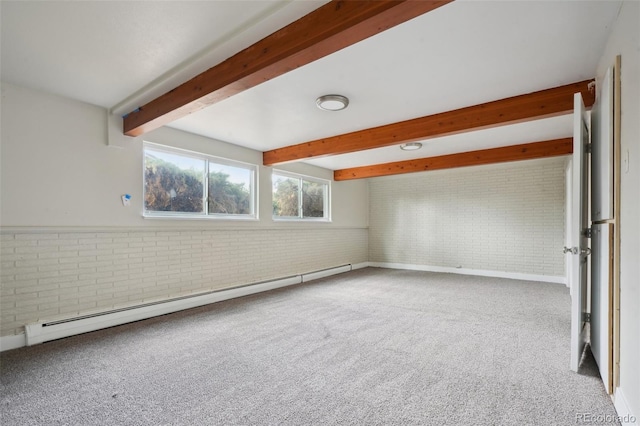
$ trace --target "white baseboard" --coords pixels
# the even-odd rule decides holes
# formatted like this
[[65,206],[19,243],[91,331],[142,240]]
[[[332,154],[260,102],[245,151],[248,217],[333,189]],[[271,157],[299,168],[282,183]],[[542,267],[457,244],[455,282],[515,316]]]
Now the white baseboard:
[[362,269],[368,267],[369,267],[369,262],[361,262],[363,263],[352,264],[351,267],[352,270]]
[[26,346],[26,337],[24,333],[16,335],[12,335],[0,337],[0,352],[1,352]]
[[130,309],[96,315],[77,319],[71,318],[67,321],[39,322],[25,325],[26,342],[28,346],[75,335],[167,314],[183,310],[266,291],[282,287],[302,283],[301,275],[291,277],[217,291],[201,295],[176,299],[151,305],[137,307]]
[[638,417],[633,414],[626,398],[621,388],[617,387],[614,393],[614,405],[616,410],[618,414],[621,425],[626,426],[637,426],[640,424],[638,421]]
[[369,266],[374,267],[423,271],[449,273],[468,275],[491,277],[504,278],[519,280],[534,281],[554,283],[566,284],[566,277],[562,276],[550,276],[509,272],[499,271],[483,270],[460,268],[447,267],[424,265],[409,264],[378,262],[369,262]]
[[26,333],[18,335],[0,337],[0,351],[8,350],[62,338],[154,317],[231,299],[258,293],[282,287],[298,284],[333,275],[367,267],[368,262],[351,265],[346,265],[265,282],[257,283],[196,295],[184,297],[148,305],[144,305],[96,315],[69,319],[64,321],[43,321],[25,325]]

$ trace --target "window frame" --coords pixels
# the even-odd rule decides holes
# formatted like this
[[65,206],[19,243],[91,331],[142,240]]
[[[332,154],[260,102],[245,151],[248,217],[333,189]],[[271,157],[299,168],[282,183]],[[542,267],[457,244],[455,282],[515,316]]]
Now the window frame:
[[[274,214],[272,209],[272,218],[274,221],[283,222],[289,221],[294,222],[331,222],[331,180],[325,179],[277,169],[272,169],[271,182],[271,195],[273,204],[274,187],[273,189],[274,177],[276,175],[299,180],[298,189],[298,216],[278,216]],[[303,192],[304,181],[312,183],[322,184],[325,188],[323,199],[323,207],[324,217],[304,217],[302,190]]]
[[[180,148],[159,144],[154,142],[144,141],[142,153],[142,212],[144,218],[156,219],[211,220],[255,221],[259,220],[258,197],[258,166],[254,164],[225,158]],[[146,166],[145,162],[147,149],[163,153],[204,161],[203,194],[203,211],[197,213],[193,212],[157,211],[147,210],[145,205],[146,191]],[[209,213],[209,185],[210,163],[243,169],[250,171],[250,214]]]

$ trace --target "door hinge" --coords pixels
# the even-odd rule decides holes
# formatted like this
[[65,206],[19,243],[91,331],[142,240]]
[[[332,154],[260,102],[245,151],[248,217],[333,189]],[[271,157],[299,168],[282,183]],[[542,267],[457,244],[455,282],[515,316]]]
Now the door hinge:
[[584,232],[584,236],[587,238],[592,238],[592,232],[593,234],[592,228],[585,228]]
[[592,145],[593,147],[592,143],[587,143],[585,146],[585,152],[588,153],[592,153]]
[[591,321],[591,313],[585,312],[583,312],[583,322],[590,323]]

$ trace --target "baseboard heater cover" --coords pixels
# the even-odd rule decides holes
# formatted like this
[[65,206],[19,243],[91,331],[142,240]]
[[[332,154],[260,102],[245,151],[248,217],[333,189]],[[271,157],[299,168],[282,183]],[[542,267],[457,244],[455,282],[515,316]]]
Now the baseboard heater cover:
[[333,268],[329,268],[321,270],[308,273],[301,275],[302,282],[307,282],[313,280],[327,277],[336,274],[348,272],[352,270],[352,265],[346,265]]
[[364,264],[353,265],[349,264],[282,278],[186,296],[103,312],[53,321],[44,321],[25,325],[26,346],[29,346],[49,341],[154,317],[231,299],[305,282],[361,268]]

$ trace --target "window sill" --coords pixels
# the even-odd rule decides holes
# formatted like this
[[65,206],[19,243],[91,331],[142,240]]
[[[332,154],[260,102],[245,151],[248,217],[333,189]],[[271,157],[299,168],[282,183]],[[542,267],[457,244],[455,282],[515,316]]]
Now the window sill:
[[143,214],[143,219],[150,219],[155,220],[159,219],[164,220],[185,220],[190,221],[194,220],[198,221],[202,220],[207,221],[226,221],[239,222],[237,221],[246,222],[258,222],[260,218],[253,216],[228,216],[206,215],[199,216],[179,215],[165,215],[159,214],[155,215],[149,215]]
[[272,217],[273,222],[286,222],[309,223],[332,223],[331,219],[321,218],[313,219],[315,218],[288,218]]

